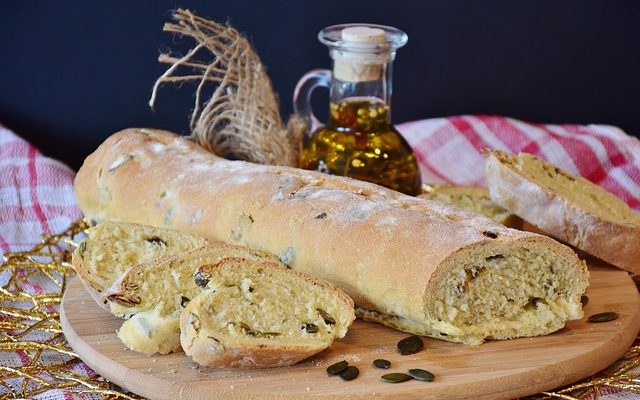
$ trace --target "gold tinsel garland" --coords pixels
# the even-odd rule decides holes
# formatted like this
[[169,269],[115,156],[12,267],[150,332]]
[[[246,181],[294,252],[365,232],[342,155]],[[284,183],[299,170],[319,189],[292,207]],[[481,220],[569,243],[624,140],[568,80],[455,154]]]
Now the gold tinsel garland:
[[[74,272],[70,262],[70,255],[87,226],[83,221],[77,221],[61,234],[44,236],[41,243],[26,251],[5,254],[0,274],[0,399],[29,398],[54,390],[104,399],[141,399],[136,395],[124,393],[116,386],[83,367],[83,363],[68,345],[62,332],[58,310],[67,282]],[[605,370],[580,382],[552,391],[526,398],[530,400],[563,399],[597,399],[612,389],[640,393],[640,338],[639,337],[621,359]]]

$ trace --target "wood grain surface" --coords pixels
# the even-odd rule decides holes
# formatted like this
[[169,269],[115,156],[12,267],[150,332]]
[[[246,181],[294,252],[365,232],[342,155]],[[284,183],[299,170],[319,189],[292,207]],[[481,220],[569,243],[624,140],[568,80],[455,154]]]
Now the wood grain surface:
[[[64,332],[72,348],[92,368],[111,381],[137,394],[154,399],[291,399],[310,398],[333,399],[343,398],[358,399],[506,399],[532,394],[573,382],[603,369],[621,356],[634,340],[640,328],[640,297],[635,285],[626,272],[611,268],[596,261],[589,261],[591,276],[584,319],[569,322],[565,328],[549,336],[502,341],[493,341],[474,347],[424,338],[425,350],[417,354],[402,357],[396,350],[396,343],[408,335],[391,329],[357,320],[344,339],[335,342],[331,348],[292,367],[257,370],[214,369],[199,367],[182,353],[151,357],[126,350],[114,334],[122,322],[97,306],[76,277],[69,285],[61,305],[61,319]],[[436,380],[431,383],[412,380],[404,383],[392,384],[381,382],[380,376],[389,372],[405,372],[411,368],[423,368],[435,374]],[[325,367],[343,359],[360,368],[359,378],[349,382],[326,374]],[[587,323],[587,316],[604,311],[616,311],[621,318],[608,323]],[[376,358],[386,358],[393,364],[389,370],[376,369],[371,363]]]

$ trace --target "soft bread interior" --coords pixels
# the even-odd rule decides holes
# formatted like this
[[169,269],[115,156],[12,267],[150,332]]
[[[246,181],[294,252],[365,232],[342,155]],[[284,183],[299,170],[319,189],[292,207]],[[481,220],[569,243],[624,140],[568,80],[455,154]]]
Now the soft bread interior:
[[76,251],[76,257],[81,257],[85,270],[82,275],[95,290],[102,291],[108,287],[123,273],[133,265],[163,256],[176,254],[199,247],[205,244],[206,240],[201,237],[171,230],[135,224],[105,222],[90,228],[87,233],[87,237],[81,243]]
[[451,204],[488,217],[497,222],[508,226],[516,228],[522,226],[522,221],[517,217],[495,203],[491,199],[488,189],[483,187],[436,185],[426,186],[429,190],[417,197],[441,202],[447,204]]
[[236,258],[228,258],[213,266],[208,265],[201,268],[199,278],[201,282],[206,282],[207,289],[198,294],[186,307],[181,316],[181,343],[186,352],[199,364],[212,366],[251,367],[265,367],[289,365],[320,351],[329,346],[335,338],[344,337],[349,326],[355,318],[352,301],[343,293],[326,283],[310,276],[291,271],[281,264],[270,261],[255,262]]
[[640,218],[632,212],[625,202],[597,185],[584,178],[576,176],[532,155],[525,153],[520,153],[517,157],[503,152],[493,152],[498,159],[525,177],[570,200],[584,210],[607,219],[623,223],[631,223],[640,225]]
[[248,340],[262,341],[266,339],[277,343],[290,344],[300,340],[305,343],[331,341],[335,337],[343,337],[353,319],[349,312],[348,303],[325,286],[311,282],[272,262],[261,262],[255,263],[235,260],[225,263],[224,267],[211,269],[207,291],[197,297],[197,305],[189,306],[189,311],[196,314],[200,321],[202,329],[215,337],[222,336],[230,340],[241,338]]
[[128,349],[147,354],[149,355],[157,353],[164,354],[181,351],[179,336],[179,314],[168,316],[162,316],[158,307],[150,310],[138,313],[134,315],[123,323],[117,334],[118,337]]
[[213,243],[203,247],[171,257],[166,257],[133,267],[116,282],[113,287],[103,293],[111,310],[115,315],[127,318],[118,332],[118,336],[128,349],[148,354],[160,353],[165,354],[181,350],[179,336],[179,319],[183,308],[204,288],[194,283],[194,275],[200,266],[217,262],[225,257],[241,255],[250,259],[262,259],[275,260],[275,256],[242,247],[217,243]]
[[253,250],[240,246],[221,244],[209,244],[209,245],[169,258],[160,259],[156,261],[138,265],[132,268],[117,281],[104,295],[112,312],[116,315],[126,317],[141,312],[156,308],[161,316],[174,315],[197,294],[203,289],[194,283],[194,274],[201,265],[216,263],[226,257],[237,256],[253,260],[264,259],[277,259],[268,253]]
[[497,241],[494,245],[467,249],[450,257],[441,270],[432,276],[429,287],[424,297],[426,315],[423,321],[361,309],[357,314],[365,319],[377,321],[396,328],[445,340],[470,344],[480,344],[486,339],[507,339],[548,334],[562,328],[567,320],[578,319],[583,316],[580,299],[587,287],[588,277],[585,264],[582,271],[576,269],[571,258],[556,254],[543,244],[533,241],[504,245]]

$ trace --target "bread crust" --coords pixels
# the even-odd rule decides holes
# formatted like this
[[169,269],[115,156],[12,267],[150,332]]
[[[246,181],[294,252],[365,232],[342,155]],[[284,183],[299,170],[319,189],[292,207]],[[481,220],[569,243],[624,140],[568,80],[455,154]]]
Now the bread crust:
[[[485,153],[486,176],[492,200],[536,226],[546,233],[589,253],[611,264],[635,274],[640,274],[640,225],[632,222],[625,224],[610,219],[604,214],[598,215],[582,208],[570,199],[524,176],[501,160],[501,153],[494,151]],[[575,177],[587,184],[592,184],[583,178]]]
[[[560,253],[565,253],[564,246],[547,237],[507,228],[479,215],[437,202],[415,198],[366,182],[287,167],[264,166],[240,161],[223,160],[191,142],[170,132],[145,129],[127,129],[111,136],[88,158],[76,176],[75,185],[78,202],[87,219],[136,222],[177,229],[198,234],[208,239],[228,241],[280,255],[281,260],[296,270],[315,274],[344,290],[360,307],[413,320],[424,320],[428,312],[425,308],[425,296],[432,288],[432,275],[456,252],[474,245],[490,248],[533,238]],[[577,271],[583,269],[579,259],[572,254]]]

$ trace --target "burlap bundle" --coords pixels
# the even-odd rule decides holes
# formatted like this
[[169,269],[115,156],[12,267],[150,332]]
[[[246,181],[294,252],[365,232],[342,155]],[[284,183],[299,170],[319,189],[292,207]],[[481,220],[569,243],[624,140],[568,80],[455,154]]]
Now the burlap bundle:
[[[199,81],[190,122],[191,137],[204,147],[220,156],[264,164],[297,166],[303,138],[306,127],[301,118],[292,117],[285,128],[280,116],[277,96],[259,58],[246,38],[227,24],[219,24],[200,17],[185,9],[177,9],[173,15],[174,23],[165,23],[163,30],[195,39],[196,46],[180,58],[165,53],[159,56],[159,62],[171,65],[158,79],[153,88],[149,104],[153,108],[159,87],[166,82],[180,83],[188,81]],[[205,93],[209,89],[214,91],[208,99]]]

